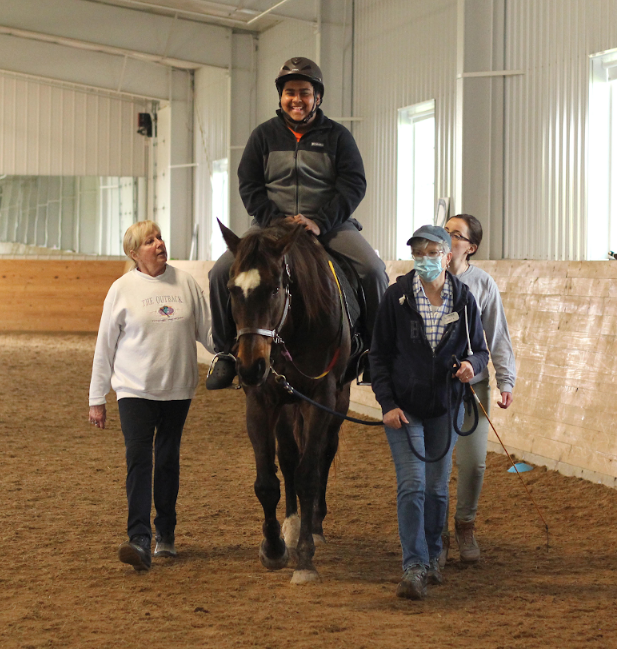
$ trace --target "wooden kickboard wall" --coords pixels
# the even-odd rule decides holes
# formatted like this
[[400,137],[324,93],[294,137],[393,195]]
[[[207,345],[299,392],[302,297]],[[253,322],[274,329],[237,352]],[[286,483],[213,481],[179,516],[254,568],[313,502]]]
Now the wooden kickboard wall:
[[104,299],[112,283],[124,273],[125,261],[104,261],[0,260],[0,297],[3,307],[0,322],[0,331],[94,332],[98,330]]
[[[617,262],[550,262],[505,260],[474,262],[495,277],[504,301],[517,361],[517,379],[514,404],[505,412],[496,406],[497,396],[494,376],[491,417],[503,441],[518,457],[617,487],[617,435],[613,431],[613,418],[617,413],[617,279]],[[50,261],[0,260],[0,294],[4,307],[0,331],[97,332],[104,297],[112,282],[125,271],[124,261]],[[370,389],[354,387],[352,391],[352,409],[379,417],[379,410]],[[173,261],[175,265],[192,273],[207,294],[207,275],[213,262]],[[391,282],[411,268],[411,261],[387,263]],[[490,444],[492,451],[501,449],[491,431]]]

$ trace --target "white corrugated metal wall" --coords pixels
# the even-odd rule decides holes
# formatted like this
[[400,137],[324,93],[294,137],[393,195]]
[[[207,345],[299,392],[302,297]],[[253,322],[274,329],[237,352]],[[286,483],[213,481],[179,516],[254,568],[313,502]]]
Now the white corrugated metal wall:
[[[589,91],[589,55],[617,47],[617,2],[613,0],[506,0],[505,70],[525,70],[523,75],[505,77],[504,214],[504,254],[506,258],[584,260],[586,251],[586,190],[585,175],[587,110]],[[363,120],[354,124],[354,133],[366,164],[368,187],[367,196],[356,214],[365,227],[365,235],[385,258],[394,258],[396,233],[396,137],[398,108],[435,98],[436,104],[436,196],[455,196],[455,162],[457,1],[453,0],[355,0],[355,30],[354,114]]]
[[[211,240],[213,227],[219,227],[213,222],[212,207],[212,185],[213,163],[218,160],[229,158],[230,135],[229,130],[230,100],[230,78],[227,70],[205,67],[195,71],[194,116],[194,147],[196,167],[195,177],[195,221],[199,227],[199,238],[198,259],[212,259],[211,250]],[[234,169],[229,173],[235,173]]]
[[586,251],[586,200],[585,182],[586,130],[590,66],[589,55],[617,47],[617,2],[613,0],[518,0],[506,3],[506,69],[524,69],[526,74],[506,79],[506,136],[504,186],[505,236],[505,257],[510,258],[573,260],[584,259]]
[[146,148],[143,136],[136,134],[137,113],[149,111],[148,101],[109,92],[88,90],[73,84],[49,82],[13,73],[0,72],[0,174],[14,175],[97,176],[146,176]]
[[[435,98],[436,106],[436,170],[435,183],[436,197],[454,196],[454,142],[456,111],[456,54],[457,0],[434,0],[430,2],[418,0],[355,0],[354,115],[363,119],[353,124],[353,131],[365,163],[368,184],[367,195],[356,214],[365,229],[363,233],[384,259],[394,259],[396,251],[397,112],[400,108]],[[427,222],[432,220],[434,214],[427,214]]]

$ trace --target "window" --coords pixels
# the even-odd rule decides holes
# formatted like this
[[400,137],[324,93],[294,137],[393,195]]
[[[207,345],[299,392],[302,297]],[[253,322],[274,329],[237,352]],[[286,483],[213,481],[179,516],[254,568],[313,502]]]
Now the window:
[[228,158],[213,161],[211,182],[212,186],[212,227],[211,250],[211,259],[216,259],[226,251],[226,245],[220,231],[217,219],[227,226],[229,225],[229,203],[228,170]]
[[617,50],[591,57],[591,76],[589,110],[589,135],[587,164],[587,259],[592,260],[606,259],[610,250],[617,253]]
[[411,252],[406,243],[414,230],[424,224],[433,223],[435,206],[435,101],[431,100],[398,110],[398,122],[397,192],[397,233],[396,250],[398,259],[411,259]]

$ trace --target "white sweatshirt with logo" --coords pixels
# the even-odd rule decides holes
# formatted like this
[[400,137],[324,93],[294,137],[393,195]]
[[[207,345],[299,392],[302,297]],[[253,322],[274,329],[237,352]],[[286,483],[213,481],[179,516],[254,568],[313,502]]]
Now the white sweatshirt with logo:
[[168,265],[163,274],[153,277],[134,269],[114,282],[105,300],[95,351],[89,397],[89,406],[105,404],[107,393],[113,388],[118,398],[133,397],[155,400],[180,400],[192,398],[198,383],[198,367],[195,340],[200,341],[207,349],[212,349],[209,309],[201,288],[189,273]]

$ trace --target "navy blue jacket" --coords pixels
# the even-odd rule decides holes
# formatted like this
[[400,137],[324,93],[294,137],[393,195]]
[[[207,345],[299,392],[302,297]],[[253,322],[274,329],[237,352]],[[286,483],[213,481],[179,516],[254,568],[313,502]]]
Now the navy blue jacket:
[[[247,211],[262,228],[280,218],[301,214],[317,223],[323,235],[347,221],[364,197],[366,184],[362,159],[353,136],[343,125],[328,119],[319,108],[310,130],[303,134],[298,143],[278,109],[277,116],[256,127],[247,141],[238,170],[240,195]],[[353,218],[355,227],[361,228]]]
[[[380,305],[375,324],[370,353],[372,388],[384,414],[397,407],[419,418],[433,418],[447,413],[448,396],[446,388],[447,373],[452,373],[452,355],[470,362],[476,375],[487,366],[489,356],[485,341],[479,312],[474,298],[466,285],[446,271],[452,283],[453,311],[459,314],[458,320],[447,325],[442,339],[433,352],[426,336],[423,318],[418,312],[412,286],[415,270],[398,278],[395,284],[388,288]],[[467,356],[468,345],[465,321],[466,314],[469,327],[469,334],[473,355]],[[460,381],[454,380],[451,386],[461,386]]]

